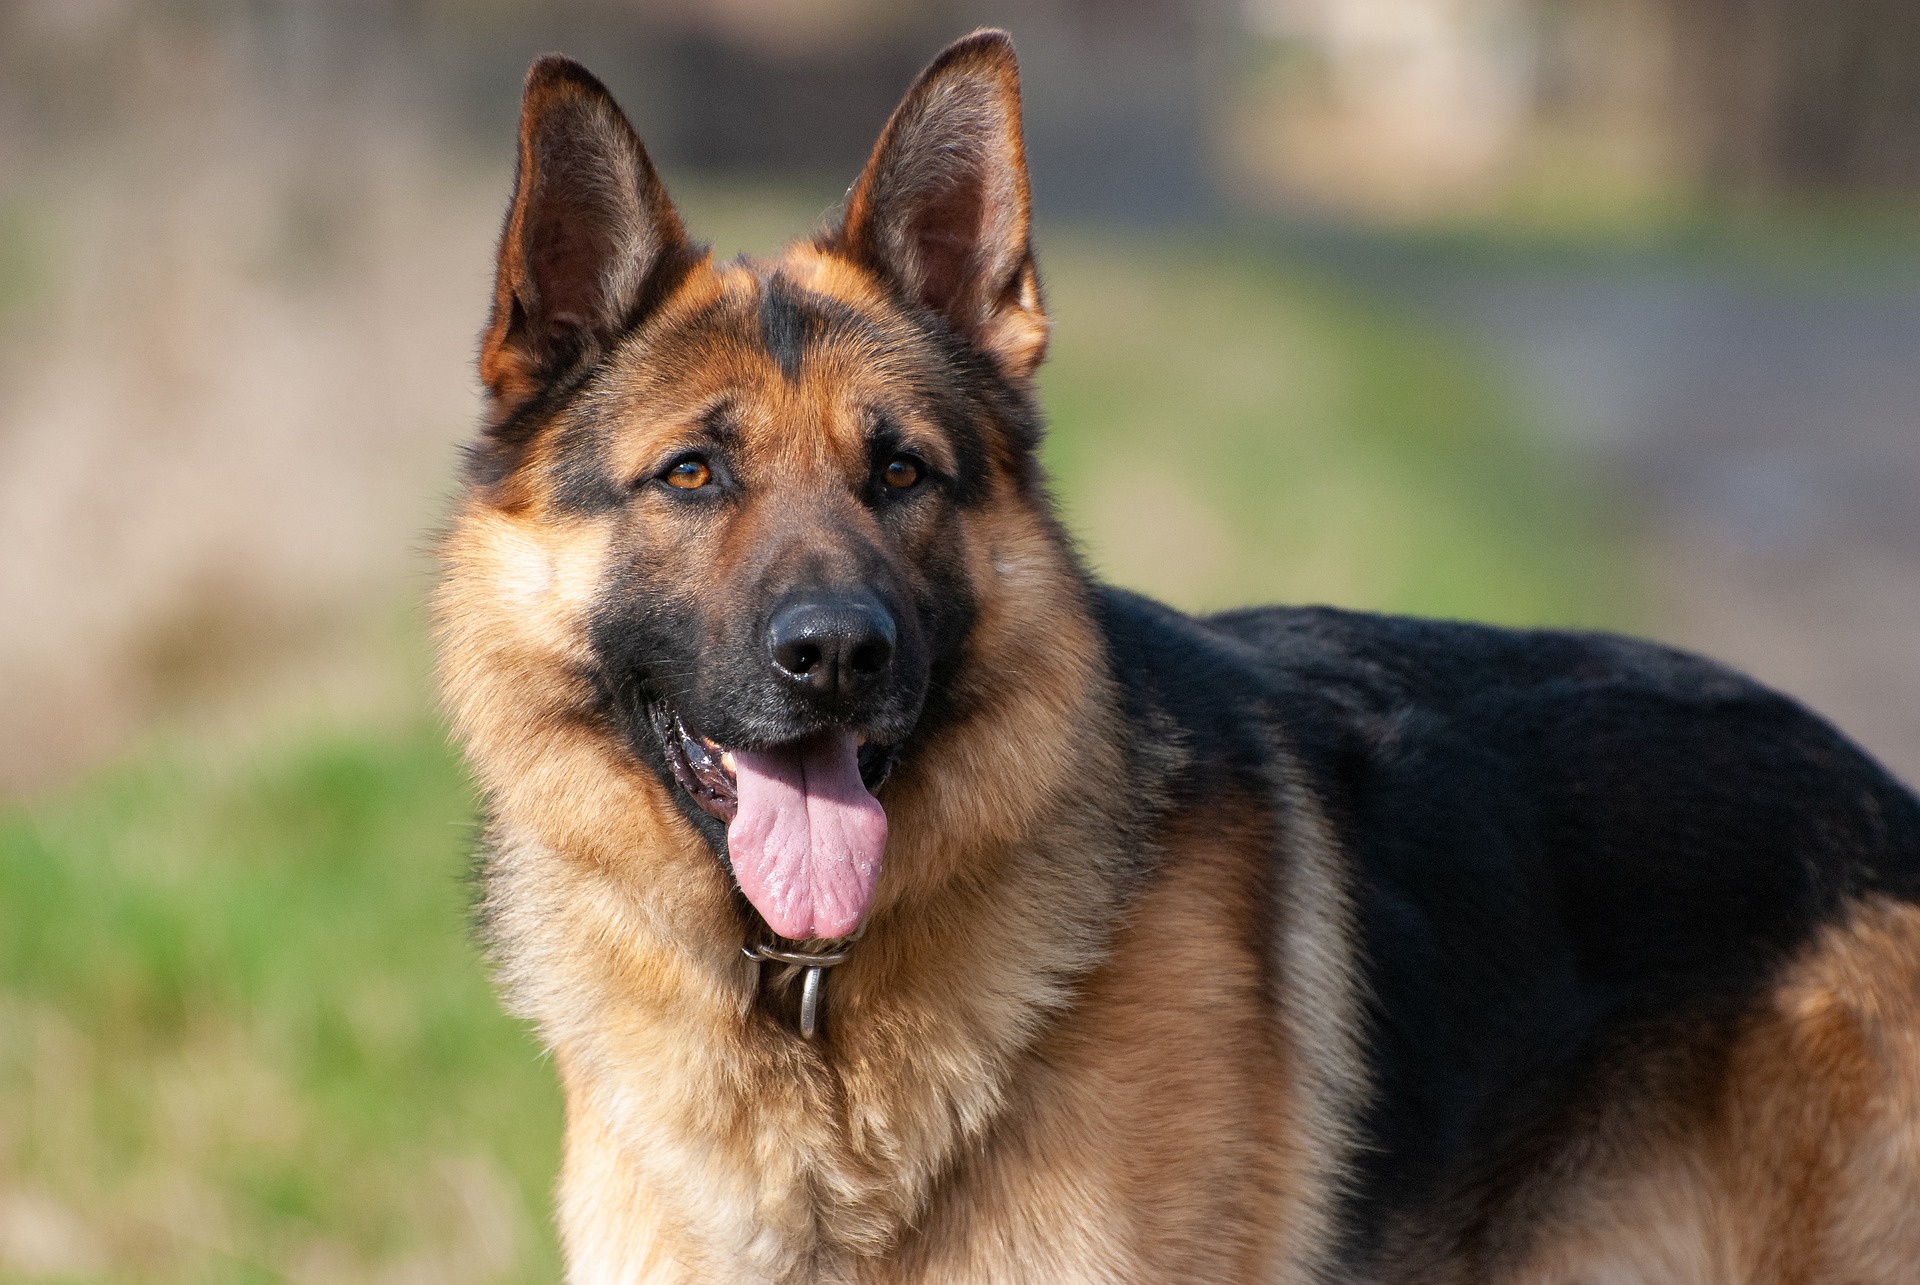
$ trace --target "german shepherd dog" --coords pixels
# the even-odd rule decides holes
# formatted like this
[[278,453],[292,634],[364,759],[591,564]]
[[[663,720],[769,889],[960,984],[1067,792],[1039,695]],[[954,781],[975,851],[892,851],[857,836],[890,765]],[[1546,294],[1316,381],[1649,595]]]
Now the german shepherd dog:
[[1049,332],[1031,245],[1015,54],[1004,33],[980,32],[946,49],[907,93],[832,228],[771,258],[716,262],[690,239],[629,122],[591,74],[560,56],[532,66],[480,369],[490,403],[445,545],[436,621],[444,696],[488,806],[482,915],[502,988],[552,1051],[567,1107],[557,1214],[571,1282],[1505,1282],[1854,1285],[1920,1281],[1920,800],[1795,703],[1702,659],[1615,636],[1490,628],[1306,607],[1193,618],[1091,580],[1047,503],[1033,381]]

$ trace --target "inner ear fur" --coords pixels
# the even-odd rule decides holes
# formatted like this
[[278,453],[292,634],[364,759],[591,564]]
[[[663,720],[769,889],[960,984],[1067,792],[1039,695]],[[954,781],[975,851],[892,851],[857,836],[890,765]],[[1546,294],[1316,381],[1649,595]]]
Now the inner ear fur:
[[682,223],[633,127],[603,84],[575,60],[549,54],[532,63],[523,92],[513,197],[499,244],[494,300],[481,345],[480,375],[494,403],[496,424],[512,415],[560,375],[607,346],[638,322],[648,300],[661,296],[663,279],[684,268],[694,255]]
[[1030,242],[1030,196],[1022,135],[1018,70],[1011,38],[1003,31],[981,30],[947,47],[920,76],[890,118],[863,173],[850,192],[842,227],[828,238],[829,244],[891,283],[909,301],[943,316],[955,331],[993,358],[1008,375],[1021,379],[1033,372],[1045,354],[1048,326]]

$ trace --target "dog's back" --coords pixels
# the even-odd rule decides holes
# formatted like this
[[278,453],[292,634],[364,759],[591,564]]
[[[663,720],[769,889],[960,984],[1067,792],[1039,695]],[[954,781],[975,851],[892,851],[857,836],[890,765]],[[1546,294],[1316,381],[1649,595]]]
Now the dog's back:
[[1243,610],[1196,622],[1116,592],[1103,613],[1123,674],[1154,674],[1140,713],[1184,727],[1196,781],[1228,774],[1208,753],[1245,754],[1265,736],[1306,775],[1345,856],[1366,1005],[1369,1090],[1342,1220],[1346,1257],[1361,1279],[1486,1280],[1514,1270],[1529,1278],[1666,1280],[1909,1279],[1920,1267],[1920,802],[1831,727],[1786,698],[1700,658],[1617,636],[1503,629],[1320,609]]

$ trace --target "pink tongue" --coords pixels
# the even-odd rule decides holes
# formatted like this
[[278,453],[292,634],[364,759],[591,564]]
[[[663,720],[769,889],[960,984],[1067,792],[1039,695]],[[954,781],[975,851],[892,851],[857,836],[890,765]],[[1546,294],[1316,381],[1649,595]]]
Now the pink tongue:
[[734,751],[738,806],[727,832],[730,862],[743,892],[776,934],[796,940],[845,936],[856,930],[871,900],[888,832],[885,812],[860,779],[856,741],[851,733],[829,732],[772,751]]

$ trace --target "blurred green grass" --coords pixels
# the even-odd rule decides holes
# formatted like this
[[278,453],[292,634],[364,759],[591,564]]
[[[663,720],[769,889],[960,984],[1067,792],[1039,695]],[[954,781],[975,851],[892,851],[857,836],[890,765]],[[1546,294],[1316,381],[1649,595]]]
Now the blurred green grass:
[[[0,1279],[150,1282],[300,1280],[537,1281],[557,1276],[546,1198],[558,1156],[559,1102],[548,1067],[523,1029],[499,1013],[465,923],[474,798],[427,708],[421,648],[391,658],[419,676],[419,712],[392,726],[283,731],[275,748],[235,757],[163,739],[67,791],[0,813]],[[1069,233],[1048,239],[1043,262],[1058,327],[1043,390],[1053,424],[1046,455],[1060,501],[1094,564],[1112,577],[1197,609],[1263,599],[1312,601],[1518,622],[1605,624],[1631,616],[1631,581],[1592,496],[1538,446],[1476,354],[1453,337],[1400,320],[1282,262],[1223,244],[1177,249],[1145,240]],[[799,224],[789,208],[720,196],[697,203],[695,225],[766,246]]]
[[[436,726],[423,718],[402,732],[334,732],[225,768],[179,750],[152,752],[57,799],[11,812],[0,824],[0,1199],[15,1184],[11,1224],[41,1222],[47,1264],[100,1268],[74,1277],[109,1280],[368,1279],[397,1264],[433,1265],[436,1280],[553,1279],[557,1273],[539,1212],[557,1159],[557,1099],[549,1070],[522,1031],[499,1015],[465,932],[472,797]],[[70,1216],[22,1205],[22,1188]]]

